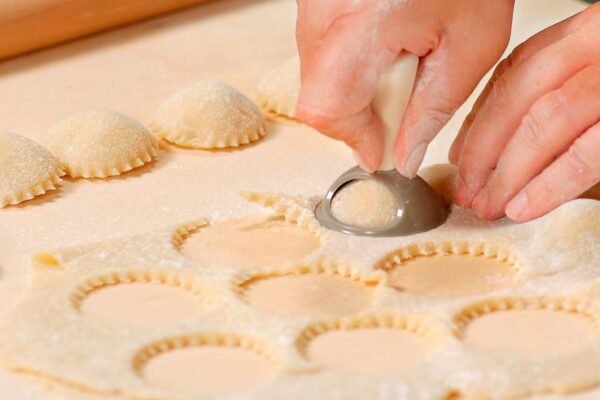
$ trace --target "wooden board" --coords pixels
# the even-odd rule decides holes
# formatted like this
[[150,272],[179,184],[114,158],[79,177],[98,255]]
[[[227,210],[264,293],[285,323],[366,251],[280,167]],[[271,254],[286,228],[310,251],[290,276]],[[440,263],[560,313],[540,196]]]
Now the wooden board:
[[[41,137],[51,124],[75,112],[90,108],[111,108],[147,122],[158,104],[171,93],[198,80],[208,78],[224,80],[251,95],[256,82],[265,71],[294,54],[295,2],[291,0],[229,0],[206,4],[181,12],[85,39],[2,63],[0,69],[0,130],[14,131],[36,139]],[[142,232],[204,216],[216,220],[232,215],[249,215],[257,209],[245,203],[237,194],[240,190],[287,192],[308,196],[320,195],[340,172],[354,164],[351,154],[344,146],[303,127],[271,126],[266,140],[243,150],[223,153],[192,152],[172,149],[161,153],[159,161],[152,166],[120,178],[106,181],[68,181],[55,193],[21,206],[0,210],[0,318],[4,318],[26,291],[30,255],[37,250],[90,242]],[[584,4],[575,0],[526,0],[517,2],[512,47],[539,30],[583,9]],[[52,399],[51,394],[30,379],[7,373],[0,373],[0,391],[2,399]],[[426,163],[445,162],[448,145],[472,103],[472,99],[460,111],[431,147]]]
[[140,0],[28,0],[26,1],[0,1],[0,35],[3,39],[0,43],[0,59],[5,58],[58,43],[85,35],[182,8],[204,0],[156,0],[150,1]]

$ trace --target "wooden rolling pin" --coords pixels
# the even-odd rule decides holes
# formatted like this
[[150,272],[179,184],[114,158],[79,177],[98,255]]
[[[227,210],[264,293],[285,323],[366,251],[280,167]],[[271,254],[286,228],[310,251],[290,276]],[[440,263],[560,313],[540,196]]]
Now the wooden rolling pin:
[[0,59],[6,58],[82,36],[171,11],[204,1],[205,0],[0,0]]

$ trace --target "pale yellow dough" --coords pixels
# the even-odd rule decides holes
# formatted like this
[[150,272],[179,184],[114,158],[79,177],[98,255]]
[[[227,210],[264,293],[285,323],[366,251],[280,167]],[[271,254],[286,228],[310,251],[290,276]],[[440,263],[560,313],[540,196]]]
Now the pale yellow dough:
[[150,132],[139,122],[134,119],[110,110],[92,110],[77,114],[59,122],[52,126],[45,137],[44,142],[48,148],[61,162],[69,176],[75,178],[105,178],[111,176],[116,176],[150,162],[158,154],[158,146],[157,142]]
[[256,99],[259,106],[267,113],[274,116],[278,116],[295,120],[296,116],[295,111],[300,90],[300,61],[297,55],[276,68],[266,73],[257,86]]
[[162,103],[156,111],[150,124],[151,128],[158,136],[171,143],[184,147],[203,149],[214,149],[236,147],[256,141],[266,135],[263,115],[259,108],[248,98],[238,90],[220,81],[206,80],[178,92]]
[[357,227],[364,228],[378,228],[383,226],[392,221],[397,214],[400,205],[397,199],[389,189],[382,184],[372,180],[359,180],[350,183],[341,188],[336,194],[332,200],[331,209],[333,216],[341,222]]
[[21,135],[4,132],[0,132],[0,208],[9,205],[14,205],[33,198],[46,192],[55,189],[55,185],[61,181],[60,177],[64,174],[57,159],[47,150],[37,143]]
[[[447,222],[438,229],[413,236],[372,239],[327,231],[316,222],[313,202],[289,195],[246,193],[245,197],[268,208],[275,216],[251,221],[243,219],[209,225],[201,221],[144,234],[47,252],[35,258],[30,289],[15,311],[2,320],[0,328],[0,359],[5,367],[72,385],[80,390],[138,398],[188,400],[223,395],[246,399],[356,398],[360,399],[447,400],[460,393],[467,399],[523,398],[532,394],[573,392],[600,383],[600,269],[600,238],[593,223],[600,212],[600,204],[590,200],[577,200],[528,224],[480,221],[472,212],[454,206]],[[226,260],[226,241],[233,239],[233,253],[241,260],[264,257],[278,240],[298,239],[297,232],[308,232],[318,238],[316,248],[288,262],[262,265],[201,263],[184,252],[185,243],[198,238],[197,255],[215,249]],[[149,293],[156,323],[164,315],[164,324],[139,324],[137,302]]]

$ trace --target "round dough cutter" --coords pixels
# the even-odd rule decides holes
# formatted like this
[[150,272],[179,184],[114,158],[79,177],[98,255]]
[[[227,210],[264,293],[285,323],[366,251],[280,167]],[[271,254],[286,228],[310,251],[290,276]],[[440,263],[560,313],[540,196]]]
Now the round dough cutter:
[[[401,122],[410,97],[416,76],[419,58],[410,54],[402,54],[394,65],[382,74],[377,92],[372,105],[373,109],[384,125],[385,147],[384,159],[379,171],[371,174],[358,167],[354,167],[343,174],[335,181],[316,210],[316,217],[323,226],[334,230],[353,235],[383,237],[409,235],[433,229],[447,220],[448,211],[444,203],[433,189],[420,176],[410,179],[396,172],[393,160],[393,149],[398,128]],[[399,206],[393,218],[385,225],[375,228],[366,228],[354,226],[339,220],[332,214],[332,202],[336,194],[348,184],[357,180],[373,180],[385,186],[397,198]]]

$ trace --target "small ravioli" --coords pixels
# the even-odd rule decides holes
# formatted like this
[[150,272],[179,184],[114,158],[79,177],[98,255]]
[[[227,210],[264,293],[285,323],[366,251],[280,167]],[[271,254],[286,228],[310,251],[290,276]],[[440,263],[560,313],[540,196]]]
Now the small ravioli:
[[400,204],[398,200],[390,190],[384,185],[378,182],[370,180],[359,180],[350,183],[341,188],[335,195],[331,204],[331,211],[333,216],[340,221],[351,226],[362,228],[378,228],[383,226],[392,221],[397,214]]
[[156,135],[169,142],[184,147],[200,149],[215,149],[241,146],[258,140],[266,134],[263,115],[260,109],[248,98],[238,90],[222,82],[209,80],[199,82],[188,88],[178,92],[161,104],[155,113],[151,126]]
[[137,120],[110,110],[93,110],[80,113],[59,122],[50,128],[44,142],[51,152],[60,160],[68,175],[74,178],[102,178],[119,175],[150,162],[158,155],[158,143],[149,131]]
[[23,136],[11,133],[0,132],[0,208],[9,205],[15,205],[55,189],[55,185],[61,181],[60,177],[64,174],[57,159],[47,150],[37,143]]
[[266,73],[257,86],[256,100],[259,105],[267,114],[284,117],[295,120],[296,118],[295,110],[300,90],[300,63],[299,58],[297,55],[278,67]]

